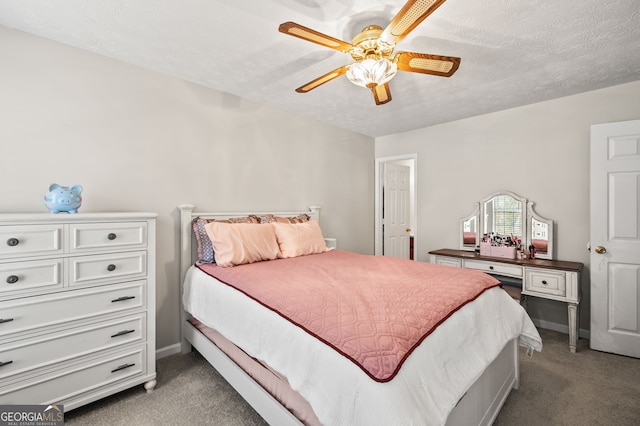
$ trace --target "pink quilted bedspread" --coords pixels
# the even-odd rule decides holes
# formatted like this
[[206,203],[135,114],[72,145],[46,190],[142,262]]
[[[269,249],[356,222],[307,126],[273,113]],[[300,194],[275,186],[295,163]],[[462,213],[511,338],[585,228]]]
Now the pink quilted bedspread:
[[374,380],[384,382],[391,380],[414,349],[440,324],[468,302],[472,301],[488,289],[500,285],[499,281],[481,272],[389,257],[364,255],[336,250],[326,253],[260,262],[228,268],[206,265],[197,266],[204,272],[242,292],[317,338],[352,361]]

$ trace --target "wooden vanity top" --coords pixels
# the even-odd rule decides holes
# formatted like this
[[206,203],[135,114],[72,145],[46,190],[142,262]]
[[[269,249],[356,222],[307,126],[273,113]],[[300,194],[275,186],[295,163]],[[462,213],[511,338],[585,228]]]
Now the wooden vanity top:
[[482,261],[496,262],[523,266],[534,267],[553,269],[579,272],[582,268],[583,264],[579,262],[539,259],[509,259],[485,256],[482,256],[474,252],[470,251],[450,249],[440,249],[428,252],[432,255],[445,256],[467,259]]

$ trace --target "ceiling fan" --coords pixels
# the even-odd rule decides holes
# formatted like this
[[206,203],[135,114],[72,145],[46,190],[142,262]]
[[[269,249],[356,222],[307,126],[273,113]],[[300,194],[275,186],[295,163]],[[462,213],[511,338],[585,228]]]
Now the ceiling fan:
[[285,22],[279,26],[279,31],[350,55],[356,62],[338,68],[296,89],[296,92],[305,93],[325,83],[345,74],[352,83],[371,89],[377,106],[392,100],[388,83],[398,70],[449,77],[458,69],[461,59],[456,57],[451,57],[411,52],[399,52],[392,56],[395,46],[427,17],[447,0],[409,0],[391,21],[384,30],[376,25],[370,25],[354,37],[351,43],[346,42],[321,33],[293,22]]

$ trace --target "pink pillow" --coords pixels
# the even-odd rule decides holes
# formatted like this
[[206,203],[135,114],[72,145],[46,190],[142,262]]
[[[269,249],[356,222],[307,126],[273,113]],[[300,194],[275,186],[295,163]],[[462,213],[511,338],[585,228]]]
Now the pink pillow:
[[273,223],[280,250],[280,258],[287,258],[305,255],[320,253],[328,251],[318,221],[314,220],[303,223],[288,224],[284,223]]
[[273,224],[260,224],[211,222],[205,225],[205,229],[212,243],[215,255],[215,261],[219,266],[226,267],[266,260],[272,260],[278,258],[279,248]]

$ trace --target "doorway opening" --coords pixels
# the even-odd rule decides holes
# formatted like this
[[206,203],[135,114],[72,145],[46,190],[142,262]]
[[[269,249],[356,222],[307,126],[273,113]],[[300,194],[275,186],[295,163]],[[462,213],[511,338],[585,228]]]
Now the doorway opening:
[[379,255],[388,255],[416,259],[417,247],[417,204],[416,200],[417,172],[417,153],[399,156],[378,158],[375,161],[375,211],[374,220],[375,226],[374,237],[375,241],[374,254]]

